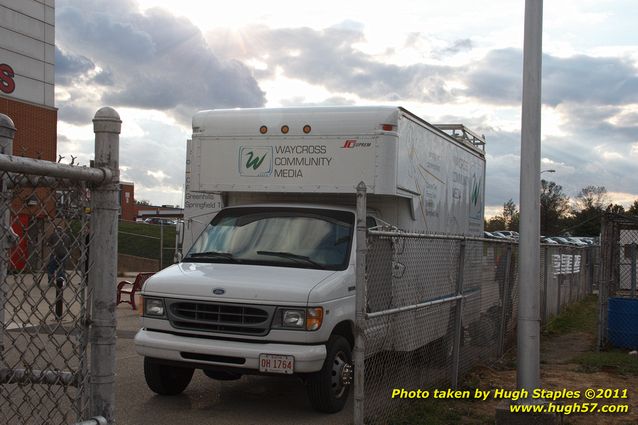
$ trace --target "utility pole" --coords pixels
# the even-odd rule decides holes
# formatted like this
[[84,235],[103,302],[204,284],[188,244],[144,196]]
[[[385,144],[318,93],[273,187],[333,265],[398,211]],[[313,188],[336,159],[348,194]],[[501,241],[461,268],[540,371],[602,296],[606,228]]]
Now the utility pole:
[[540,310],[539,306],[540,296],[538,282],[540,271],[540,157],[542,48],[542,0],[525,0],[525,21],[522,108],[521,145],[520,208],[519,280],[520,284],[519,295],[517,369],[517,387],[531,392],[540,386]]
[[519,304],[517,334],[517,387],[521,390],[526,390],[529,396],[523,400],[511,401],[496,408],[496,424],[555,424],[557,420],[556,414],[523,414],[510,412],[509,404],[540,404],[545,401],[532,398],[533,390],[540,387],[540,288],[539,283],[540,265],[540,157],[542,50],[542,20],[543,0],[525,0],[524,47],[521,139],[520,209],[519,240]]

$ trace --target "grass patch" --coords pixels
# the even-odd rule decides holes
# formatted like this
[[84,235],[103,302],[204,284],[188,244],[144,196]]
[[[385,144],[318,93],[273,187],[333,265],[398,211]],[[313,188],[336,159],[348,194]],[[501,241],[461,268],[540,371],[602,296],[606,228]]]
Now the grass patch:
[[173,264],[173,259],[175,244],[175,226],[164,226],[120,221],[118,232],[118,252],[123,254],[132,255],[145,258],[160,260],[160,238],[163,238],[163,261],[161,269]]
[[593,373],[602,371],[624,375],[638,376],[638,357],[629,355],[626,351],[613,350],[607,351],[584,353],[573,360],[579,365],[578,372]]
[[444,425],[461,423],[466,424],[474,424],[478,425],[494,423],[494,417],[485,415],[478,414],[470,402],[449,401],[440,399],[432,400],[418,400],[402,414],[391,419],[387,423],[391,425]]
[[563,335],[574,332],[581,332],[594,333],[597,328],[598,312],[597,295],[589,295],[579,302],[567,307],[557,316],[548,322],[543,330],[543,335],[553,337]]

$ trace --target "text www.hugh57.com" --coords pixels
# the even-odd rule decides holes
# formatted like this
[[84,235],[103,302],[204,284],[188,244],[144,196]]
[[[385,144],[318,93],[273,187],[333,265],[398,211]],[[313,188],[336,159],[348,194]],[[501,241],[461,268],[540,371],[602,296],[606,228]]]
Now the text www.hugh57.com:
[[573,413],[591,413],[595,414],[602,413],[627,413],[629,410],[629,406],[622,404],[618,405],[610,404],[588,403],[572,403],[566,404],[549,402],[545,404],[512,404],[509,406],[512,413],[556,413],[565,415],[569,415]]

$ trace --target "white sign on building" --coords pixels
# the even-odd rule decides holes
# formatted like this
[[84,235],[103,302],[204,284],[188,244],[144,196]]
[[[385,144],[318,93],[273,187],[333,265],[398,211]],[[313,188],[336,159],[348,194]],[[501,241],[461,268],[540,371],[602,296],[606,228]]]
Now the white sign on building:
[[0,95],[50,107],[54,106],[55,20],[54,0],[0,0]]

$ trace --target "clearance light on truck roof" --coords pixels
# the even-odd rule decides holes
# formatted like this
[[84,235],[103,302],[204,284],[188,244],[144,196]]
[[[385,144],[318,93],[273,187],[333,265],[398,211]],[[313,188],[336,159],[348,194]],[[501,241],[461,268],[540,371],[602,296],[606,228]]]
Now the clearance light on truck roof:
[[289,131],[289,127],[287,125],[283,125],[281,128],[281,132],[284,134],[287,134]]
[[305,134],[309,134],[311,131],[311,127],[310,125],[306,125],[303,127],[303,131]]
[[267,126],[263,125],[265,126],[261,126],[259,130],[261,134],[266,134],[268,130]]

